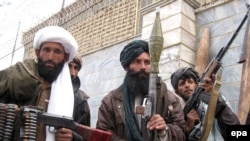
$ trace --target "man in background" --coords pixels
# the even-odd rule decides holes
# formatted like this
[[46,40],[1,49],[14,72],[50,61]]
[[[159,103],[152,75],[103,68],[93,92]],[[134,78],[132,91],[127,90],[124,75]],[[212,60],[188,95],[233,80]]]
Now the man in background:
[[[90,110],[89,105],[87,99],[90,97],[81,90],[79,89],[81,84],[78,74],[82,67],[82,58],[77,54],[69,64],[70,73],[73,87],[75,97],[74,98],[74,110],[73,115],[74,121],[83,125],[90,126]],[[76,137],[78,135],[78,141],[81,137],[77,134],[76,135],[73,131]],[[76,140],[77,139],[73,140],[76,141]]]
[[[178,95],[186,102],[193,93],[196,87],[200,87],[204,89],[205,94],[209,95],[212,94],[213,88],[213,82],[214,82],[213,78],[204,78],[204,82],[198,84],[199,77],[198,72],[197,72],[192,68],[186,67],[176,70],[171,76],[171,82],[172,86],[174,89],[176,94]],[[207,140],[210,141],[216,141],[227,140],[227,125],[238,125],[240,124],[238,118],[225,101],[223,97],[219,96],[216,108],[215,115],[215,119],[211,129],[211,131],[209,135]],[[203,121],[207,110],[208,104],[205,99],[204,101],[200,101],[199,106],[197,110],[193,109],[186,115],[184,115],[186,118],[186,125],[185,130],[187,138],[188,141],[198,141],[201,136],[203,129]]]

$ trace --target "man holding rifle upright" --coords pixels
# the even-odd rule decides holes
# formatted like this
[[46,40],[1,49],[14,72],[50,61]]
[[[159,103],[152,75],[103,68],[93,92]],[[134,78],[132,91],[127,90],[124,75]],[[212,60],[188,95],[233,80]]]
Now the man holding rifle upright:
[[[33,105],[34,106],[41,107],[45,112],[62,116],[71,117],[73,116],[74,108],[74,95],[70,75],[69,66],[68,62],[72,61],[76,53],[78,46],[77,42],[69,32],[61,27],[55,26],[50,26],[43,28],[36,33],[33,44],[33,48],[35,49],[36,59],[31,59],[20,62],[4,70],[0,70],[0,103],[13,103],[19,106]],[[44,124],[38,123],[38,126],[34,125],[36,129],[36,140],[43,141],[51,141],[55,140],[58,141],[62,140],[66,141],[77,140],[70,129],[63,128],[59,129],[55,132],[51,132]],[[14,132],[12,136],[12,140],[18,140],[20,136],[19,131],[21,127],[14,125]]]
[[[186,67],[176,70],[171,76],[171,82],[172,86],[174,89],[176,94],[180,96],[185,102],[193,95],[194,90],[197,86],[204,89],[204,94],[208,94],[209,95],[212,93],[213,89],[213,82],[215,81],[210,78],[206,77],[204,82],[198,84],[199,75],[198,74],[193,68]],[[219,96],[215,112],[215,119],[213,124],[209,135],[207,141],[220,141],[227,140],[226,133],[227,135],[226,131],[227,125],[238,125],[240,124],[238,119],[236,115],[231,109],[225,101],[222,96]],[[193,109],[185,115],[186,119],[186,125],[185,130],[187,138],[187,141],[196,141],[200,139],[203,129],[205,115],[207,111],[208,105],[208,101],[206,100],[200,100],[198,104],[199,104],[198,108],[197,109]]]

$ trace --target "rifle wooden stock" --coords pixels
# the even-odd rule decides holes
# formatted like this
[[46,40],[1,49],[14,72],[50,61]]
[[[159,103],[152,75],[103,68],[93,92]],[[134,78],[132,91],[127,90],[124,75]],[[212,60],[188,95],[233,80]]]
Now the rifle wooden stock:
[[112,134],[112,133],[107,131],[91,128],[90,127],[79,124],[78,123],[77,128],[77,129],[73,131],[75,131],[84,138],[88,139],[88,141],[110,141]]

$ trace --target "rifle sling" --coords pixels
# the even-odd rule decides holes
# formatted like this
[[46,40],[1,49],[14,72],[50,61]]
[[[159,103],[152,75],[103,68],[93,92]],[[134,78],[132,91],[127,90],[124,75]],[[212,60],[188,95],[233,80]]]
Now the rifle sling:
[[221,84],[221,82],[217,80],[215,83],[213,90],[208,106],[206,114],[204,121],[204,125],[203,129],[202,134],[199,140],[202,141],[206,141],[209,135],[214,121],[215,113],[216,108],[219,95],[219,91]]

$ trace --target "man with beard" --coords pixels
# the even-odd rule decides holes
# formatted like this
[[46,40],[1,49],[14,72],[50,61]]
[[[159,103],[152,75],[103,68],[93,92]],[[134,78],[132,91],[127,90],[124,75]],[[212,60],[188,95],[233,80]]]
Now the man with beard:
[[[136,105],[141,105],[144,97],[148,94],[149,80],[149,74],[151,65],[148,46],[148,42],[141,40],[134,40],[125,46],[120,55],[120,61],[123,67],[127,72],[124,81],[122,85],[116,89],[112,91],[106,96],[103,99],[101,104],[99,108],[98,117],[96,128],[112,132],[112,141],[142,141],[141,128],[141,115],[136,115],[134,111]],[[184,119],[180,104],[177,97],[167,89],[166,84],[162,82],[161,87],[161,91],[157,98],[156,114],[151,117],[147,124],[147,128],[150,130],[157,130],[157,139],[167,141],[181,141],[185,139],[185,135],[183,131],[184,127]]]
[[[186,120],[186,124],[185,131],[187,136],[187,140],[190,141],[196,141],[200,139],[202,133],[203,127],[203,120],[204,120],[208,105],[207,105],[209,100],[207,97],[211,94],[213,90],[213,86],[214,78],[207,78],[209,77],[204,78],[204,82],[198,84],[199,77],[198,72],[197,72],[192,68],[186,67],[176,70],[171,76],[171,83],[174,89],[175,89],[175,93],[178,95],[186,102],[188,99],[193,93],[197,85],[202,88],[204,89],[204,93],[201,94],[201,100],[199,104],[199,106],[197,110],[193,109],[186,115],[185,114]],[[221,94],[220,95],[217,104],[215,114],[215,119],[213,124],[209,135],[207,140],[210,141],[217,141],[228,140],[227,135],[227,125],[238,125],[240,124],[238,118],[225,101]]]
[[[90,112],[89,105],[87,100],[89,97],[89,96],[79,89],[81,84],[78,74],[82,66],[82,61],[81,57],[77,54],[69,64],[70,73],[73,87],[75,97],[73,119],[74,117],[74,121],[83,125],[90,126]],[[78,134],[74,135],[77,136],[77,135]],[[80,135],[79,138],[81,138]]]
[[[35,35],[33,45],[37,59],[30,59],[18,63],[4,70],[0,70],[0,102],[7,103],[13,103],[19,106],[30,105],[42,107],[46,112],[69,117],[72,117],[74,109],[74,97],[69,70],[68,62],[72,60],[75,55],[78,45],[76,41],[68,31],[58,26],[48,26],[38,31]],[[38,124],[37,129],[36,139],[40,141],[51,141],[55,140],[58,141],[62,140],[66,141],[70,141],[75,137],[71,130],[64,128],[59,129],[55,132],[52,132],[42,124]],[[20,127],[17,125],[14,126],[13,140],[18,140],[20,133],[19,134]]]

